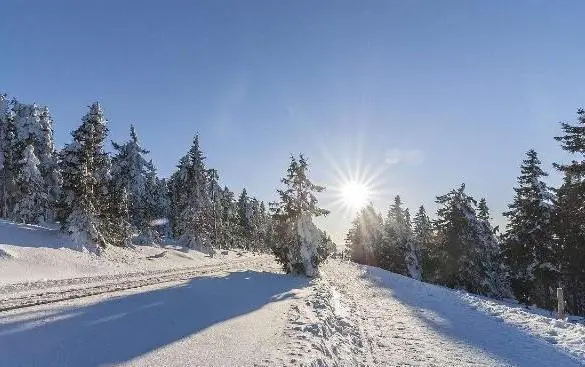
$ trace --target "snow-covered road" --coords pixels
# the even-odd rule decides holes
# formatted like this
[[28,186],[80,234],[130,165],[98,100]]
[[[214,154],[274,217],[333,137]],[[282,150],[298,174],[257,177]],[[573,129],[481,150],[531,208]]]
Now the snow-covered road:
[[152,286],[134,290],[88,297],[71,301],[0,313],[0,366],[91,366],[114,365],[147,366],[220,366],[251,365],[261,362],[267,351],[278,349],[278,344],[282,342],[287,310],[298,293],[309,284],[307,280],[269,272],[250,270],[196,278],[185,282],[167,283],[165,287]]
[[[112,365],[137,366],[431,366],[581,366],[585,360],[580,347],[585,344],[584,326],[550,320],[547,329],[556,333],[556,340],[543,338],[534,328],[549,320],[540,315],[524,314],[505,304],[422,283],[377,269],[332,261],[323,266],[321,278],[311,281],[274,272],[274,262],[261,262],[244,271],[238,271],[236,265],[226,273],[221,270],[196,278],[83,298],[0,313],[0,366],[95,366]],[[518,327],[520,321],[532,327]]]

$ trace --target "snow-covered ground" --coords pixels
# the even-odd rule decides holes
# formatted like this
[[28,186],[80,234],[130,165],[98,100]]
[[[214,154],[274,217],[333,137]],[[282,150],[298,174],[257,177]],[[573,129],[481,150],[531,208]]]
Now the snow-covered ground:
[[[0,312],[0,366],[92,366],[113,365],[136,366],[403,366],[585,366],[585,326],[579,322],[557,321],[548,311],[527,309],[511,301],[498,301],[424,283],[375,268],[334,260],[324,263],[320,278],[312,280],[281,274],[271,257],[234,253],[210,258],[200,253],[172,247],[140,246],[135,249],[110,249],[101,256],[73,249],[57,231],[41,227],[16,225],[0,222],[0,305],[53,297],[59,302]],[[66,299],[69,293],[82,298]]]
[[57,229],[39,226],[12,223],[0,220],[0,293],[5,286],[23,285],[27,283],[92,276],[110,276],[128,273],[147,273],[158,270],[196,267],[203,264],[230,262],[237,259],[255,258],[254,254],[243,252],[229,251],[227,255],[218,254],[212,258],[203,253],[172,245],[164,246],[144,245],[129,249],[109,247],[100,255],[78,248],[67,237],[62,235]]
[[493,300],[424,283],[379,269],[331,261],[324,266],[322,278],[316,281],[308,298],[292,308],[289,317],[287,354],[277,353],[273,361],[280,365],[325,366],[400,366],[404,365],[427,366],[585,366],[585,327],[581,324],[555,320],[532,311],[525,311],[517,305]]

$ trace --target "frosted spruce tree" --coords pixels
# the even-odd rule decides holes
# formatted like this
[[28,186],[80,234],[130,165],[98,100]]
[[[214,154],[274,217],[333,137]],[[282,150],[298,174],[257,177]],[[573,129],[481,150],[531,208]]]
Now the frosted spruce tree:
[[272,204],[273,215],[275,222],[275,239],[272,249],[278,261],[283,265],[283,269],[288,273],[305,275],[311,277],[318,275],[318,266],[329,255],[330,247],[327,236],[315,226],[312,220],[313,216],[328,215],[328,211],[319,207],[316,194],[325,191],[324,187],[312,183],[308,176],[309,170],[308,163],[301,154],[298,158],[291,156],[291,162],[287,170],[287,174],[281,181],[284,185],[283,189],[276,190],[281,200]]
[[413,239],[417,256],[420,261],[421,271],[422,278],[426,280],[431,279],[434,277],[436,265],[432,263],[430,253],[432,250],[433,240],[434,240],[432,223],[424,208],[421,204],[413,220]]
[[14,131],[12,107],[15,102],[14,100],[9,100],[6,94],[0,94],[0,210],[0,214],[2,218],[7,218],[12,211],[14,193],[16,190],[16,180],[14,167],[15,163],[13,152],[11,148],[11,142],[14,136]]
[[352,261],[362,264],[369,265],[378,266],[377,250],[383,246],[384,238],[384,229],[383,220],[381,216],[375,209],[371,202],[368,205],[361,209],[352,223],[345,240]]
[[43,223],[48,209],[48,201],[47,194],[44,190],[44,181],[39,169],[40,161],[35,154],[33,145],[27,145],[24,150],[22,159],[18,163],[16,177],[16,181],[18,189],[14,208],[11,216],[13,221],[25,223]]
[[153,221],[165,218],[162,208],[165,204],[164,189],[160,187],[161,183],[156,174],[156,169],[151,160],[147,160],[148,151],[141,146],[136,133],[135,127],[130,125],[130,140],[123,144],[112,143],[115,153],[112,159],[112,177],[115,191],[126,191],[128,206],[128,217],[133,231],[139,234],[136,240],[142,243],[152,243],[158,241],[160,235],[152,225]]
[[239,229],[238,234],[240,245],[241,248],[248,249],[252,246],[252,239],[253,233],[251,218],[252,212],[250,202],[250,198],[248,197],[246,189],[244,188],[238,198],[237,203],[238,229]]
[[220,234],[221,238],[221,244],[229,248],[233,248],[237,247],[239,229],[238,231],[238,219],[236,203],[234,198],[234,194],[227,186],[222,190],[221,199],[221,218],[222,225]]
[[558,282],[558,269],[554,237],[552,227],[554,195],[542,179],[548,175],[540,167],[541,163],[535,150],[529,150],[526,157],[521,166],[521,174],[518,178],[518,184],[514,189],[515,195],[512,203],[508,205],[509,210],[503,214],[510,220],[502,237],[504,261],[509,271],[510,283],[513,294],[519,301],[527,305],[535,304],[540,307],[551,308],[555,300],[555,293]]
[[208,181],[207,170],[204,163],[205,157],[200,149],[198,136],[196,136],[187,155],[180,160],[177,172],[172,175],[170,184],[171,204],[171,210],[173,214],[173,233],[185,246],[212,253],[211,233],[212,229],[210,225],[210,212],[212,207],[207,186]]
[[554,165],[564,175],[562,184],[557,191],[557,199],[554,218],[554,230],[558,241],[560,274],[561,284],[565,290],[568,312],[580,315],[585,315],[585,272],[583,264],[585,264],[585,232],[582,227],[585,222],[585,208],[583,204],[585,200],[585,110],[579,109],[577,113],[577,124],[562,123],[561,127],[564,134],[555,138],[560,144],[562,149],[576,156],[570,163]]
[[461,288],[471,292],[496,297],[506,296],[508,292],[504,277],[501,271],[499,260],[500,249],[494,233],[486,230],[484,223],[477,217],[476,211],[477,203],[473,198],[465,193],[465,185],[461,185],[461,187],[437,198],[437,202],[440,206],[437,213],[438,218],[435,223],[437,234],[437,242],[431,255],[437,267],[434,281],[452,288]]
[[73,141],[65,146],[60,155],[60,165],[63,179],[63,183],[58,210],[58,218],[61,223],[62,230],[70,235],[80,246],[93,245],[104,247],[110,244],[126,244],[127,238],[109,238],[117,229],[112,227],[112,223],[118,223],[127,219],[111,216],[118,214],[119,210],[113,210],[113,200],[120,200],[119,193],[111,193],[110,159],[104,150],[104,145],[108,132],[106,119],[99,103],[95,103],[90,106],[89,111],[82,119],[81,125],[72,133]]
[[397,195],[394,199],[394,203],[391,205],[384,223],[384,237],[381,245],[377,248],[376,257],[380,267],[391,271],[397,273],[409,276],[417,279],[421,279],[421,274],[418,256],[415,247],[415,243],[412,234],[412,230],[410,216],[408,209],[403,209],[401,198]]
[[1,95],[0,100],[0,192],[1,197],[2,216],[20,221],[22,217],[16,218],[15,207],[20,200],[23,191],[18,186],[17,177],[26,153],[30,156],[30,152],[26,152],[27,146],[32,146],[35,156],[39,162],[37,166],[42,179],[39,188],[45,197],[41,215],[34,217],[34,223],[53,221],[55,217],[55,206],[59,193],[60,183],[60,175],[53,141],[52,120],[46,107],[41,107],[35,104],[30,105],[21,103],[14,99],[8,101],[6,95]]

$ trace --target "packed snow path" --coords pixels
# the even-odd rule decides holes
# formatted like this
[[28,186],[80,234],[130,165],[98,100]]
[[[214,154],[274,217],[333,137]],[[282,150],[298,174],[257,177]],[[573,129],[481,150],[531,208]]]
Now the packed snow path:
[[145,366],[251,366],[261,361],[266,352],[277,349],[285,328],[286,315],[297,293],[309,285],[308,280],[265,271],[259,270],[239,271],[195,278],[188,281],[169,283],[163,288],[159,285],[133,290],[88,297],[59,303],[0,313],[0,366],[91,366],[114,365]]

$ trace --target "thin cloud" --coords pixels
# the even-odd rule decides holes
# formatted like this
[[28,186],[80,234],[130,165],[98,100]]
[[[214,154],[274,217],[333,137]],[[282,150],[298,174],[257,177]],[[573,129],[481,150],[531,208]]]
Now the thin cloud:
[[423,163],[425,159],[425,155],[423,151],[419,149],[401,149],[395,148],[386,151],[385,156],[385,163],[388,165],[406,164],[407,165],[419,165]]

